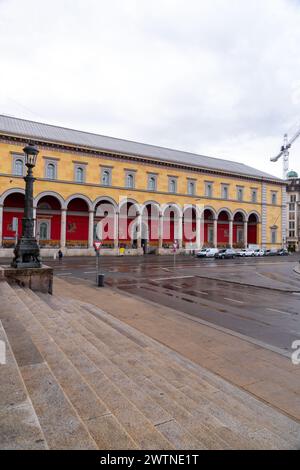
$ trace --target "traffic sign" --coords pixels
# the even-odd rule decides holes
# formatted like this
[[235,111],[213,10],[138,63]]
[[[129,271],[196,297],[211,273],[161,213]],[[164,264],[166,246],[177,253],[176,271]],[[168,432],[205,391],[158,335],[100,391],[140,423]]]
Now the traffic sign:
[[102,242],[100,241],[95,241],[94,244],[96,250],[98,251],[100,248],[102,244]]

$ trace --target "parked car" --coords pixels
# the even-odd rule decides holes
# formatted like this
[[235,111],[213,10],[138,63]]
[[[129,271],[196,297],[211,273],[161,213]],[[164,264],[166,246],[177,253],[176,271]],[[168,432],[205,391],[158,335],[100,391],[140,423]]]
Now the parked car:
[[263,256],[265,256],[265,250],[263,249],[257,249],[254,251],[254,255],[258,257]]
[[281,248],[283,249],[279,249],[277,252],[277,255],[282,256],[290,255],[289,254],[289,253],[287,249]]
[[208,258],[213,257],[211,258],[215,257],[215,256],[219,251],[219,249],[215,248],[209,248],[206,253],[206,257],[210,257]]
[[273,248],[274,249],[266,250],[266,255],[269,256],[277,256],[278,252],[278,250]]
[[251,257],[255,256],[255,251],[252,249],[246,249],[245,252],[244,256],[247,257]]
[[208,250],[209,249],[205,248],[203,249],[202,249],[196,253],[196,257],[201,258],[206,257],[206,254]]
[[222,249],[217,253],[215,254],[215,258],[220,259],[232,259],[236,257],[236,253],[235,250],[231,249]]
[[245,256],[246,249],[238,249],[236,252],[236,256],[242,257]]

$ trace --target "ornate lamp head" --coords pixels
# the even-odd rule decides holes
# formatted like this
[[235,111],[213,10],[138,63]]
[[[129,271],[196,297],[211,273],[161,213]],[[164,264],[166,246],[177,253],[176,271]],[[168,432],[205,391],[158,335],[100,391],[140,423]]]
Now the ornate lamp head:
[[31,142],[29,142],[24,148],[23,150],[25,154],[25,163],[27,167],[29,167],[33,168],[36,164],[36,162],[39,151],[35,145]]

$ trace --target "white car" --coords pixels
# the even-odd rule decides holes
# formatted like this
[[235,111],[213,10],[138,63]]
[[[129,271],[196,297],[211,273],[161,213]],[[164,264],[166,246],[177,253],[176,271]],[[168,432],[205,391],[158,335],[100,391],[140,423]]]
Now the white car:
[[258,257],[266,255],[265,254],[265,250],[263,249],[257,249],[254,251],[254,255]]
[[240,257],[241,257],[245,256],[245,254],[247,250],[245,249],[240,249],[236,251],[236,255]]
[[206,257],[213,257],[211,258],[215,257],[215,256],[219,251],[219,249],[215,248],[209,248],[208,250],[207,248]]
[[206,254],[208,250],[209,249],[206,248],[202,249],[196,253],[196,257],[200,258],[205,257],[206,257]]
[[244,256],[247,257],[251,257],[255,256],[255,251],[252,249],[249,249],[245,250]]

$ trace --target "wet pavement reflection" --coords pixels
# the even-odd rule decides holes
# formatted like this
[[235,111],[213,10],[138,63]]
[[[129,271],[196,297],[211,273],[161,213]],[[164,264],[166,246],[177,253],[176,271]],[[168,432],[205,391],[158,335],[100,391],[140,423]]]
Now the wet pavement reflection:
[[[286,351],[291,350],[292,341],[300,338],[300,276],[293,272],[293,267],[300,259],[296,255],[289,257],[259,258],[228,260],[203,260],[188,256],[177,256],[174,264],[173,257],[158,257],[154,256],[136,257],[100,257],[100,269],[105,275],[105,285],[131,295],[139,296],[145,300],[168,307],[179,312],[193,316],[195,320],[202,321],[227,329]],[[68,280],[81,279],[95,286],[95,257],[87,258],[64,258],[62,262],[47,260],[46,264],[53,266],[56,274]]]

